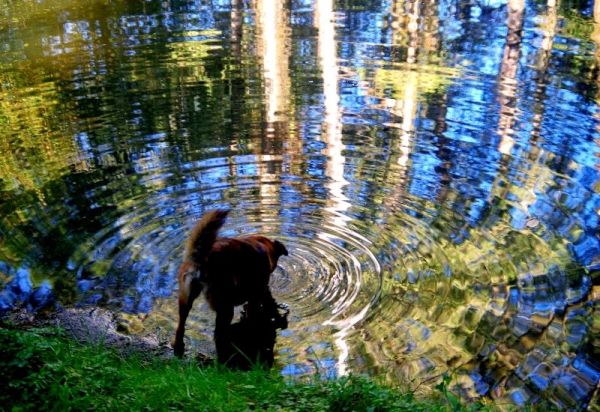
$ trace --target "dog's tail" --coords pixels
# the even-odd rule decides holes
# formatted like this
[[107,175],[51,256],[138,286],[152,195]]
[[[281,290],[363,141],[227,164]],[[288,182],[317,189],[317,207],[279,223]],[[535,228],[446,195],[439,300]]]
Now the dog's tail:
[[224,223],[229,211],[227,210],[214,210],[205,214],[202,218],[196,225],[192,231],[186,245],[184,257],[184,262],[188,262],[199,268],[202,266],[216,239],[218,231]]

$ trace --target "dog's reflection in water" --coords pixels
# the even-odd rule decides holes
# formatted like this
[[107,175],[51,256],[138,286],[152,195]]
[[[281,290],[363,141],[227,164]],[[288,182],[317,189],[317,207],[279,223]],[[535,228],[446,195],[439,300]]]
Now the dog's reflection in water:
[[288,325],[287,318],[289,311],[284,305],[279,305],[269,294],[269,298],[258,302],[246,303],[243,308],[240,321],[230,325],[225,335],[215,340],[219,346],[217,350],[219,363],[234,369],[249,370],[256,367],[271,368],[274,362],[274,347],[278,329],[286,329]]

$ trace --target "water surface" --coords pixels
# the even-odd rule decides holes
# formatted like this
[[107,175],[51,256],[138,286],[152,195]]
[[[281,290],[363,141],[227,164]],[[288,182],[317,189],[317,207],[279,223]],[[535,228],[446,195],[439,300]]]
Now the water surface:
[[[433,387],[443,373],[452,373],[454,386],[465,398],[489,397],[518,404],[547,398],[558,407],[584,407],[597,392],[600,377],[599,172],[600,112],[600,6],[588,1],[460,0],[364,1],[146,1],[4,0],[0,12],[0,311],[23,305],[33,310],[52,304],[108,307],[132,323],[132,333],[156,333],[169,341],[176,323],[176,273],[187,233],[204,211],[224,207],[233,209],[223,235],[260,233],[282,240],[290,251],[272,277],[275,298],[290,305],[290,326],[278,339],[278,363],[282,374],[292,377],[365,373],[420,388]],[[191,350],[212,339],[213,316],[199,300],[188,323]]]

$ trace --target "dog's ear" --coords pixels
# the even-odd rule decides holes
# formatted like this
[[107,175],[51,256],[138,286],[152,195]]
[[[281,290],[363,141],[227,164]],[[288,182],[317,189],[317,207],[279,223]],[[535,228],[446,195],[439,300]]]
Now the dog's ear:
[[281,256],[282,255],[288,256],[288,252],[285,246],[279,241],[275,240],[274,243],[276,252]]

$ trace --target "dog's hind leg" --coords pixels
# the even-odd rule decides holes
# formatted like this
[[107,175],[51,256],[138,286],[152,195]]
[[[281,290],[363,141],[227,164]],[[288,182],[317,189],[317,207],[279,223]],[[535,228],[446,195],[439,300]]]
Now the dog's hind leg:
[[194,278],[193,273],[189,271],[189,268],[182,266],[179,275],[179,320],[173,345],[174,353],[177,357],[182,357],[184,352],[185,345],[183,340],[185,332],[185,324],[193,303],[195,299],[199,296],[202,291],[202,284],[198,279]]

